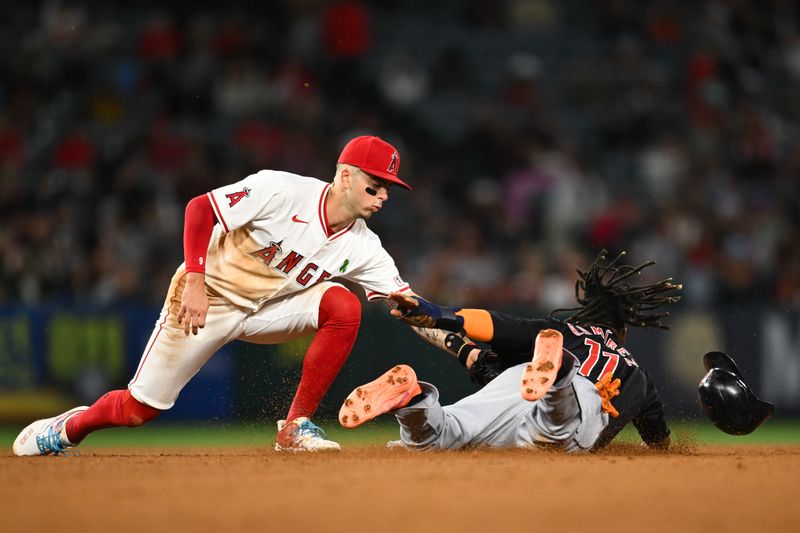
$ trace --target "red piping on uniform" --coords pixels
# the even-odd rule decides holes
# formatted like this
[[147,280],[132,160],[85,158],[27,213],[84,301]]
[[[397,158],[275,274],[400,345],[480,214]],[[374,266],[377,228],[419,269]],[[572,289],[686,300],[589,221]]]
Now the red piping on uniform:
[[340,237],[351,229],[354,225],[356,221],[354,220],[349,226],[342,230],[337,234],[330,239],[332,241]]
[[162,331],[165,323],[169,314],[168,312],[164,319],[159,325],[159,329],[152,341],[141,361],[138,368],[134,378],[130,383],[131,385],[136,382],[143,366],[158,337]]
[[210,199],[216,215],[218,220],[221,222],[224,229],[227,234],[229,231],[228,227],[222,216],[217,203],[212,193],[210,192],[207,194]]
[[331,184],[326,184],[321,194],[318,206],[318,213],[321,224],[326,237],[330,236],[330,232],[327,223],[327,218],[326,213],[324,207],[324,202]]
[[356,220],[353,220],[346,228],[335,234],[331,231],[327,218],[327,212],[326,205],[324,201],[331,185],[327,184],[323,190],[320,199],[318,207],[319,218],[326,236],[332,241],[338,238],[342,235],[350,230],[355,224]]
[[[166,313],[164,318],[159,325],[159,330],[153,338],[144,355],[141,361],[134,377],[130,384],[135,383],[141,371],[148,356],[158,337],[163,330],[163,327],[167,320],[169,316],[169,310],[177,298],[177,289],[175,293],[170,297]],[[185,277],[186,273],[182,276]]]
[[[371,291],[367,293],[367,299],[369,300],[374,298],[386,298],[386,294],[375,291]],[[394,292],[402,292],[406,291],[410,289],[410,285],[406,285]]]

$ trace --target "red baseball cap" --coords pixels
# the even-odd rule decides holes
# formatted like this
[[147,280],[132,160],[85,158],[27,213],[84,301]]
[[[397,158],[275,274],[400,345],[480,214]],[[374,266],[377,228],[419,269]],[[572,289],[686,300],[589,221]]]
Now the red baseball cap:
[[397,184],[407,189],[413,189],[397,176],[400,165],[400,157],[398,152],[392,145],[376,136],[359,136],[348,142],[339,156],[338,163],[353,165],[365,172],[374,176]]

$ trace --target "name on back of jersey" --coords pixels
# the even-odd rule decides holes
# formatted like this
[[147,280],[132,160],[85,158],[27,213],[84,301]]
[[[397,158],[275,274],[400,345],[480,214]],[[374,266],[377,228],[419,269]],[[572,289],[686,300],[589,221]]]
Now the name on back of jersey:
[[[566,324],[577,337],[585,337],[584,342],[587,352],[579,369],[579,374],[596,381],[609,372],[613,375],[616,371],[620,362],[624,362],[627,366],[634,367],[639,366],[628,351],[611,338],[612,331],[598,326],[592,326],[588,329],[568,322]],[[600,337],[604,345],[593,339],[587,337]]]

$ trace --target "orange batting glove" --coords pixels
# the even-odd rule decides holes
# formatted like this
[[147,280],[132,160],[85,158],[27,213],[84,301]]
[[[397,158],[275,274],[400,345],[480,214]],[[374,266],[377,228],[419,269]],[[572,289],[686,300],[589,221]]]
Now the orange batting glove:
[[606,372],[595,385],[602,399],[602,410],[608,413],[613,417],[618,417],[619,413],[618,412],[611,403],[611,399],[619,395],[620,394],[619,389],[621,382],[619,378],[611,381],[612,376],[612,372]]

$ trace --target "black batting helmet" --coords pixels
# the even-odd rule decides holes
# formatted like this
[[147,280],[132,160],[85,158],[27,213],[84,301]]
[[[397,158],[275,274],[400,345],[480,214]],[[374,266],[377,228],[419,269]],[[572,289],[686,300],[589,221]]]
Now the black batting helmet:
[[704,412],[716,427],[727,433],[734,435],[745,435],[751,433],[773,413],[774,406],[757,398],[745,382],[740,371],[732,358],[721,352],[710,352],[704,355],[704,365],[708,372],[701,380],[698,391],[699,401]]

